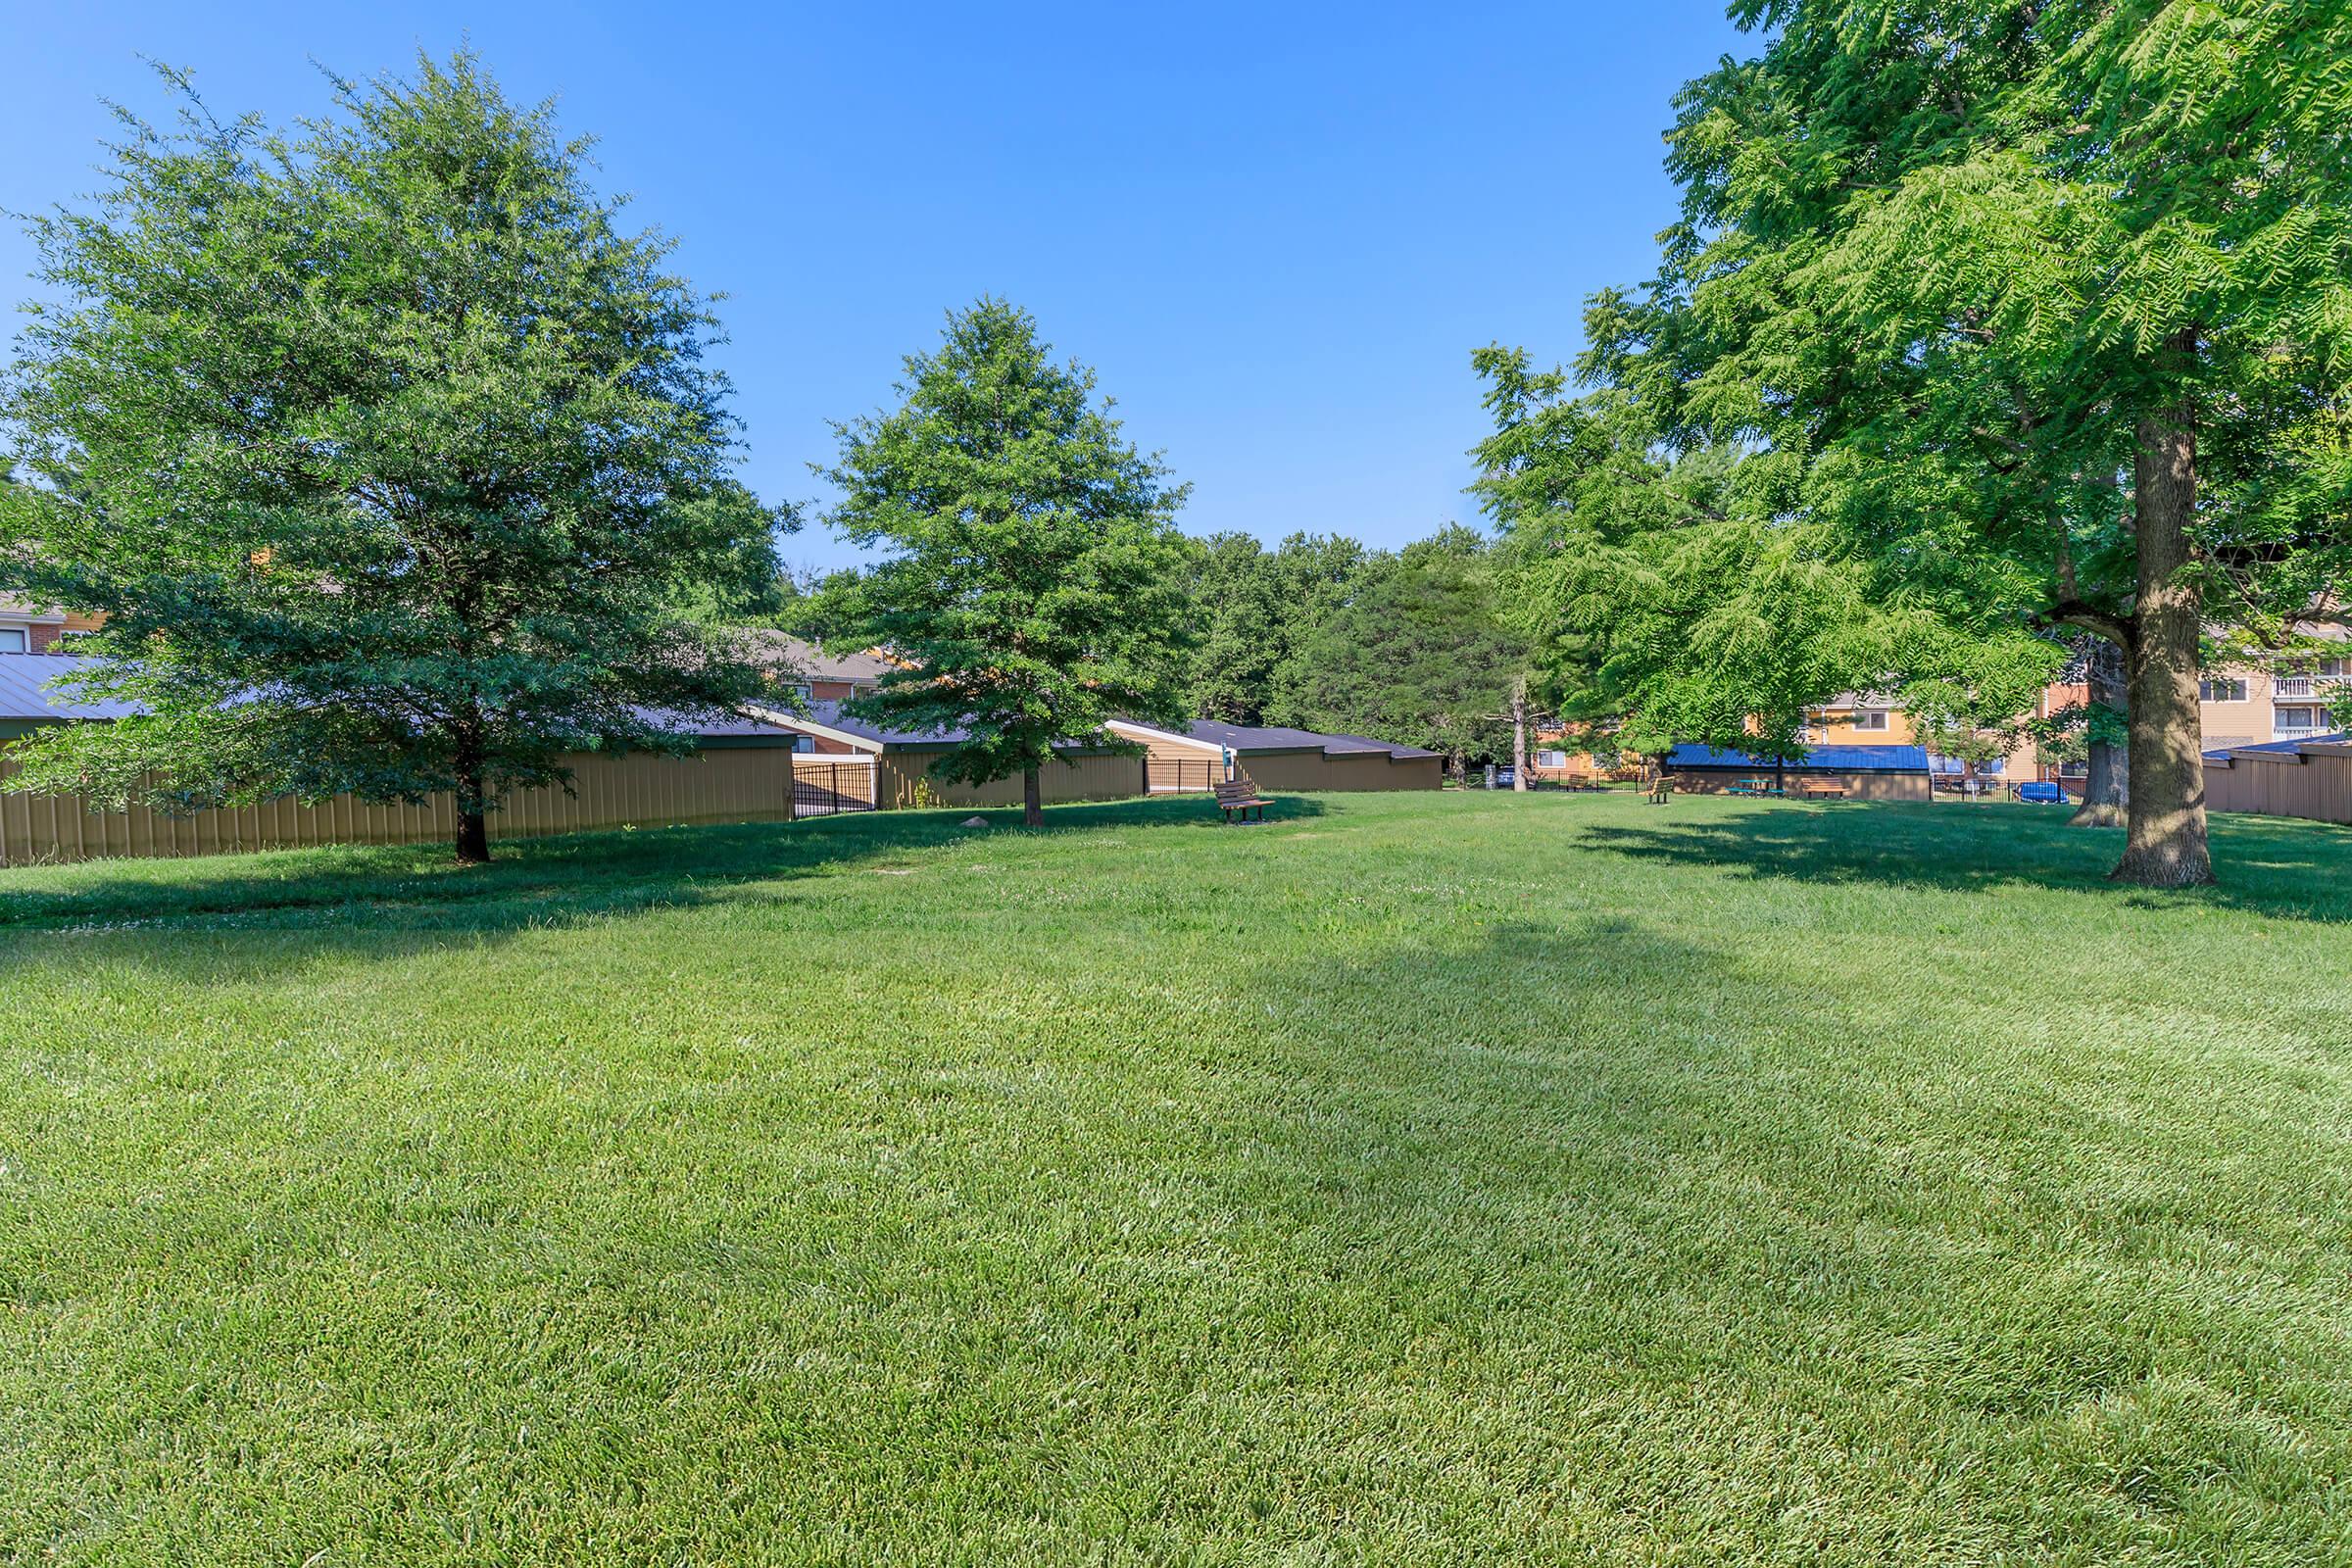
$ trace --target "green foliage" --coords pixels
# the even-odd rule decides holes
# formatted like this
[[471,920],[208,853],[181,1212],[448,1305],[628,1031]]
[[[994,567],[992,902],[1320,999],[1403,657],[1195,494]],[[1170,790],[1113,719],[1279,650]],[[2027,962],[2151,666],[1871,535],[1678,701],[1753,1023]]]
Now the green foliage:
[[1307,671],[1300,649],[1346,603],[1374,555],[1352,537],[1293,533],[1271,552],[1245,534],[1219,534],[1200,543],[1194,555],[1189,594],[1202,638],[1193,657],[1192,705],[1195,715],[1245,724],[1287,723],[1298,708],[1300,684]]
[[1602,293],[1589,311],[1582,403],[1503,351],[1487,351],[1504,470],[1490,503],[1506,515],[1561,508],[1612,514],[1642,529],[1683,527],[1658,512],[1658,479],[1697,454],[1728,452],[1768,470],[1774,505],[1732,512],[1813,527],[1812,556],[1857,576],[1863,603],[2005,643],[2022,631],[2073,625],[2137,650],[2130,875],[2184,882],[2206,876],[2191,683],[2202,624],[2271,647],[2352,564],[2352,464],[2345,461],[2345,373],[2352,365],[2352,155],[2340,130],[2352,109],[2352,6],[2259,0],[1741,0],[1734,17],[1766,34],[1755,59],[1729,61],[1684,89],[1668,163],[1685,195],[1655,281],[1640,294]]
[[176,806],[293,794],[410,801],[447,789],[475,821],[514,788],[564,780],[564,754],[582,749],[686,749],[676,718],[721,710],[752,691],[757,676],[669,610],[681,583],[717,579],[767,550],[771,515],[724,487],[734,445],[724,381],[701,361],[714,326],[704,300],[664,268],[667,241],[616,227],[617,210],[588,186],[583,144],[559,139],[549,109],[515,107],[468,54],[420,62],[413,78],[335,84],[340,117],[281,132],[210,121],[192,96],[171,134],[128,120],[100,198],[31,222],[53,304],[33,305],[4,398],[19,464],[36,481],[0,490],[0,587],[108,616],[107,630],[79,646],[108,660],[81,687],[144,704],[149,717],[60,729],[14,748],[18,786]]
[[1801,758],[1807,711],[1840,690],[1879,683],[1896,664],[1899,628],[1868,598],[1864,576],[1837,559],[1825,530],[1784,516],[1784,467],[1769,456],[1703,444],[1678,452],[1665,441],[1649,404],[1615,386],[1571,399],[1564,371],[1531,371],[1525,352],[1494,347],[1474,356],[1496,430],[1477,450],[1482,474],[1473,488],[1504,536],[1500,558],[1510,574],[1509,617],[1533,648],[1544,695],[1566,719],[1603,726],[1617,748],[1654,756],[1683,741]]
[[1492,553],[1475,531],[1456,525],[1356,568],[1347,600],[1299,639],[1279,721],[1316,730],[1361,734],[1443,752],[1454,760],[1510,756],[1509,703],[1512,683],[1525,662],[1524,644],[1500,621]]
[[671,587],[671,602],[679,613],[705,625],[776,627],[793,618],[804,593],[777,554],[776,541],[802,527],[799,509],[790,503],[769,507],[737,481],[730,480],[680,504],[704,514],[690,523],[699,534],[733,543],[714,557],[682,566]]
[[1192,612],[1183,592],[1184,545],[1171,520],[1187,490],[1165,484],[1166,469],[1125,441],[1086,368],[1052,364],[1031,317],[1006,303],[989,298],[950,318],[940,350],[908,358],[900,408],[837,426],[842,458],[826,474],[844,494],[830,520],[853,544],[888,552],[876,564],[827,580],[815,615],[829,634],[861,646],[888,646],[917,667],[892,672],[856,710],[895,727],[966,731],[931,769],[945,779],[979,783],[1043,768],[1056,741],[1117,745],[1102,726],[1117,715],[1167,724],[1184,720]]

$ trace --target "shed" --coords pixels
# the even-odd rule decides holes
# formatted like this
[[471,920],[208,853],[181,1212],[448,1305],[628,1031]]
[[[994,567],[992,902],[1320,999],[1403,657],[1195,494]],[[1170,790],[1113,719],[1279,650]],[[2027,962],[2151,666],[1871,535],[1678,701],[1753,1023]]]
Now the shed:
[[[1840,784],[1852,799],[1931,801],[1930,756],[1919,746],[1830,746],[1811,747],[1804,758],[1777,764],[1792,785],[1808,780]],[[1719,793],[1743,780],[1774,775],[1776,764],[1772,759],[1687,743],[1671,751],[1666,764],[1678,788],[1687,793]]]
[[2299,817],[2352,824],[2352,734],[2337,732],[2301,739],[2209,749],[2202,756],[2207,807],[2211,809]]
[[1152,791],[1204,790],[1240,771],[1269,790],[1321,791],[1376,791],[1441,788],[1444,759],[1436,752],[1363,737],[1284,727],[1236,725],[1200,718],[1179,730],[1125,720],[1110,721],[1110,732],[1146,747]]

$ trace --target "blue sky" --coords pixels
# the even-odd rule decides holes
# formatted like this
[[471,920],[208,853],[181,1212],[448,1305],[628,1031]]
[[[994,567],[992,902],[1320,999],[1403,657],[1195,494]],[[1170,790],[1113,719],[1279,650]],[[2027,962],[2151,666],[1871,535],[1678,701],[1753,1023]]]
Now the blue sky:
[[[935,341],[943,312],[989,291],[1031,309],[1059,353],[1094,365],[1136,438],[1195,484],[1189,530],[1339,531],[1392,546],[1470,514],[1466,450],[1484,431],[1469,351],[1496,338],[1555,359],[1575,352],[1580,302],[1595,286],[1645,278],[1673,203],[1659,137],[1680,82],[1748,44],[1725,23],[1721,0],[1652,0],[1642,6],[865,6],[17,5],[8,94],[0,95],[0,208],[21,213],[89,190],[110,125],[101,97],[154,111],[162,101],[141,55],[191,69],[217,114],[256,109],[276,122],[323,109],[327,91],[310,62],[361,76],[470,40],[515,96],[556,98],[565,129],[596,134],[605,184],[682,241],[679,265],[704,289],[718,290],[750,450],[744,476],[770,499],[824,499],[807,465],[832,455],[827,422],[881,404],[906,353]],[[824,566],[852,559],[819,525],[786,543],[788,559]],[[0,275],[22,299],[31,256],[14,224],[0,232]]]

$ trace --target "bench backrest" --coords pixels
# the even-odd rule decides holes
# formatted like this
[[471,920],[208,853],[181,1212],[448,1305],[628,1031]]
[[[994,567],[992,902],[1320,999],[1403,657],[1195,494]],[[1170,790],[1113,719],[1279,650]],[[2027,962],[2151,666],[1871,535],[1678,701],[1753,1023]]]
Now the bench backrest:
[[1232,780],[1216,784],[1214,788],[1215,796],[1220,803],[1241,800],[1257,799],[1257,786],[1245,774]]

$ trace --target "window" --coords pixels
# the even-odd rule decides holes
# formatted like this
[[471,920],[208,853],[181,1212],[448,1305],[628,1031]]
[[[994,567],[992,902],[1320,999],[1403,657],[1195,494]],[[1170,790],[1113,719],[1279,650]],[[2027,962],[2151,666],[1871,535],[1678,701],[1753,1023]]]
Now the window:
[[2219,678],[2200,680],[2200,701],[2205,702],[2242,702],[2247,700],[2247,682],[2241,678]]
[[1567,765],[1567,755],[1560,751],[1538,751],[1536,758],[1536,765],[1542,768],[1555,770],[1564,770]]
[[1858,710],[1853,714],[1852,727],[1859,731],[1886,731],[1889,726],[1889,714],[1884,710]]
[[2328,715],[2328,710],[2298,707],[2280,707],[2276,711],[2276,727],[2281,731],[2307,731],[2325,728]]
[[2337,659],[2323,660],[2319,666],[2321,677],[2331,680],[2340,680],[2352,676],[2352,660]]
[[29,652],[29,631],[19,627],[0,627],[0,654],[22,654]]
[[814,737],[805,734],[796,734],[792,748],[794,752],[803,754],[813,753],[817,747]]

